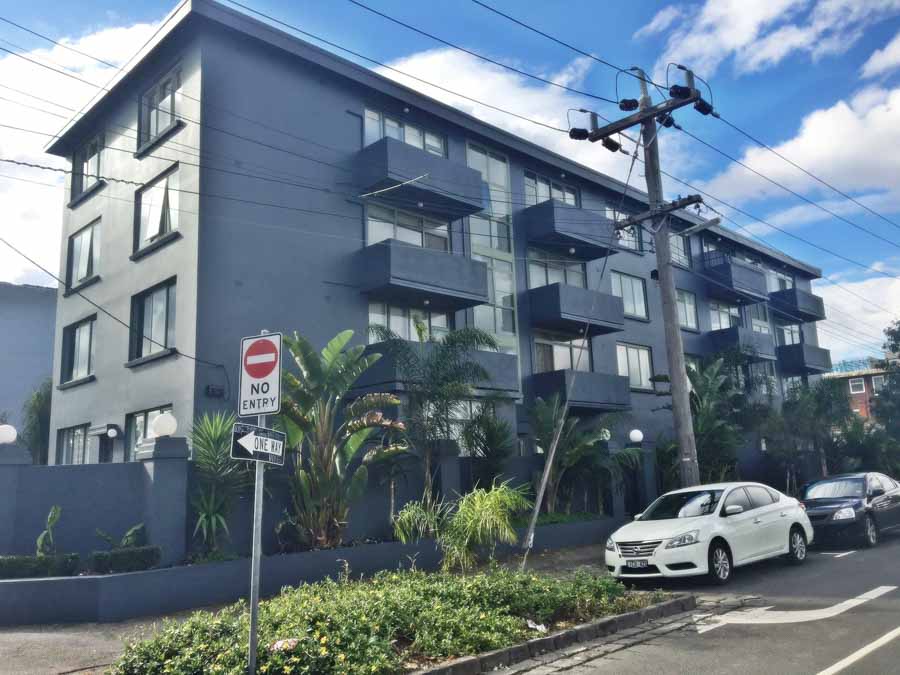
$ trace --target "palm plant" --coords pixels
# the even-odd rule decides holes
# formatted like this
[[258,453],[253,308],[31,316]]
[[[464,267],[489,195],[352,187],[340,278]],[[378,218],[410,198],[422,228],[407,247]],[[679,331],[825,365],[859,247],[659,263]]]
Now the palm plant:
[[347,402],[348,393],[360,375],[380,358],[380,354],[365,354],[364,346],[347,347],[354,331],[346,330],[334,337],[321,352],[317,352],[308,340],[296,333],[283,339],[300,374],[285,371],[283,412],[279,419],[287,435],[288,445],[299,453],[290,481],[293,512],[291,522],[295,523],[301,537],[312,547],[333,547],[339,545],[352,503],[361,497],[368,483],[367,463],[406,452],[406,444],[392,442],[393,437],[406,431],[403,424],[384,416],[380,409],[399,405],[399,399],[387,393],[372,393]]
[[723,358],[718,358],[697,369],[688,369],[688,376],[691,384],[690,401],[698,460],[704,479],[708,481],[724,480],[735,475],[737,461],[736,452],[742,441],[741,428],[736,420],[745,395],[735,386],[734,379],[728,373]]
[[383,326],[370,326],[370,332],[397,361],[399,373],[407,386],[408,404],[407,418],[408,436],[413,446],[422,458],[425,479],[424,496],[427,501],[434,495],[433,452],[440,443],[455,437],[454,420],[465,403],[473,398],[475,385],[490,380],[489,374],[471,355],[479,350],[498,350],[497,342],[489,333],[475,328],[464,328],[452,331],[438,339],[425,339],[424,331],[420,331],[420,343],[409,342]]
[[478,460],[476,472],[478,484],[490,485],[501,475],[506,461],[516,449],[516,438],[511,424],[506,420],[496,416],[495,406],[485,403],[463,429],[462,440],[470,454]]
[[558,393],[547,400],[537,398],[530,411],[531,426],[537,445],[546,451],[550,448],[557,427],[562,423],[562,430],[560,434],[553,463],[549,468],[544,503],[547,513],[555,513],[559,506],[558,502],[560,487],[568,471],[580,463],[587,462],[599,475],[608,476],[612,482],[619,482],[625,469],[635,466],[640,460],[638,449],[628,448],[614,454],[609,452],[605,445],[610,438],[609,429],[600,425],[585,429],[579,418],[566,414],[562,421],[564,410]]
[[237,418],[230,413],[219,412],[212,414],[206,413],[195,421],[190,434],[193,452],[193,459],[198,481],[198,489],[191,502],[197,516],[193,537],[200,535],[207,553],[218,551],[220,531],[230,537],[227,522],[234,499],[253,484],[253,476],[248,463],[232,459],[231,454],[232,428]]

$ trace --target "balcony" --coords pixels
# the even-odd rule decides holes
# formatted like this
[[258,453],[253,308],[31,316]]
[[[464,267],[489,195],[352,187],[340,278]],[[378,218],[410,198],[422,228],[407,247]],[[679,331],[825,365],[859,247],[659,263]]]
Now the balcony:
[[802,343],[790,345],[777,346],[777,355],[781,372],[785,375],[803,375],[818,374],[829,372],[832,366],[830,351],[810,344]]
[[[359,378],[354,387],[354,395],[370,392],[381,392],[400,393],[405,390],[408,380],[404,379],[397,355],[391,353],[387,343],[379,343],[368,346],[367,353],[381,353],[382,357]],[[478,389],[491,394],[505,396],[517,396],[519,392],[519,382],[517,356],[491,351],[474,351],[471,358],[488,373],[489,378],[477,384]],[[424,343],[408,342],[413,349],[426,351],[432,348],[432,344]]]
[[580,335],[588,325],[588,335],[592,336],[624,330],[623,302],[621,298],[596,291],[558,283],[531,289],[528,293],[532,324],[537,327]]
[[529,242],[556,251],[583,261],[593,260],[616,252],[616,244],[617,240],[612,221],[595,212],[568,206],[556,200],[548,200],[524,209],[518,216],[519,223],[526,233]]
[[753,361],[772,361],[776,360],[775,344],[772,335],[756,332],[748,328],[736,326],[729,328],[708,332],[708,338],[711,344],[711,351],[716,352],[730,350],[738,350]]
[[819,321],[825,319],[825,312],[823,299],[816,295],[796,288],[792,288],[769,293],[769,304],[772,311],[784,317],[794,323],[800,322],[805,323]]
[[[370,192],[387,188],[395,188],[378,196],[379,200],[403,208],[422,211],[453,220],[479,212],[484,208],[484,184],[480,173],[462,164],[453,162],[392,138],[384,138],[362,149],[353,163],[357,166],[357,178],[363,192]],[[400,184],[427,173],[423,179],[404,185]]]
[[708,291],[711,296],[731,302],[746,302],[755,303],[764,301],[768,299],[768,294],[766,278],[764,270],[756,266],[714,250],[703,255],[703,274],[707,280]]
[[559,370],[531,375],[531,382],[534,396],[546,400],[558,393],[564,402],[571,385],[569,407],[574,410],[593,412],[599,412],[625,410],[630,408],[630,391],[628,378],[621,376],[604,373],[575,371],[571,370]]
[[423,308],[426,304],[434,311],[451,312],[488,302],[487,266],[483,263],[464,256],[420,247],[391,239],[365,247],[359,254],[358,271],[361,290],[372,299]]

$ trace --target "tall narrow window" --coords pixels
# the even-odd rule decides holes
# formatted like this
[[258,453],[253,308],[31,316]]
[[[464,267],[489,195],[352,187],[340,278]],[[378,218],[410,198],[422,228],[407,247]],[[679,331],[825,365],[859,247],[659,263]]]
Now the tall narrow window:
[[101,156],[104,144],[104,138],[102,134],[92,138],[77,151],[74,158],[71,190],[73,199],[93,186],[100,180],[101,164]]
[[676,302],[679,321],[679,325],[683,328],[694,330],[698,330],[698,321],[696,305],[696,297],[694,293],[678,289],[676,293]]
[[141,96],[141,113],[139,125],[139,147],[151,142],[166,132],[177,121],[178,105],[177,95],[181,86],[180,70],[176,69],[170,73]]
[[646,319],[648,315],[646,300],[645,282],[641,278],[617,272],[611,272],[611,278],[612,294],[623,299],[625,315],[632,317]]
[[763,302],[748,306],[747,310],[751,323],[751,327],[754,332],[766,334],[770,334],[770,326],[767,305]]
[[134,297],[132,301],[133,331],[131,354],[132,360],[173,348],[175,344],[175,281],[171,280]]
[[628,344],[617,344],[617,362],[619,375],[628,377],[631,388],[649,390],[653,388],[652,379],[652,365],[651,350],[646,347]]
[[59,429],[57,436],[56,457],[56,465],[84,464],[86,457],[87,434],[89,425],[81,425],[77,426]]
[[678,233],[670,232],[670,249],[672,262],[685,267],[691,267],[691,260],[689,239]]
[[93,374],[95,349],[94,332],[96,321],[96,315],[63,329],[63,351],[61,381],[64,383],[85,378]]
[[136,205],[138,226],[137,239],[135,247],[136,251],[177,230],[179,221],[179,174],[177,169],[157,179],[137,193]]
[[100,241],[100,221],[98,220],[77,232],[69,238],[67,274],[67,283],[68,287],[77,286],[99,273]]
[[731,305],[725,303],[712,301],[710,305],[711,330],[719,330],[742,325],[739,308],[737,306]]
[[489,304],[478,305],[474,309],[475,323],[476,327],[496,334],[515,335],[516,331],[515,320],[513,267],[512,263],[502,260],[473,254],[472,259],[484,261],[488,267]]

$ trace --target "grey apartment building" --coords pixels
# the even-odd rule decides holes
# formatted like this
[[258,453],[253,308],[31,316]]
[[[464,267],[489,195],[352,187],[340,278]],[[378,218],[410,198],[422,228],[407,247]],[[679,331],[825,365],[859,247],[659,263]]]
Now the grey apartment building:
[[[383,324],[414,341],[419,320],[434,337],[464,325],[494,333],[502,350],[477,355],[492,376],[477,393],[499,398],[498,411],[516,425],[522,454],[532,453],[526,409],[535,396],[569,395],[572,412],[584,418],[614,410],[627,416],[612,441],[624,445],[629,428],[641,428],[648,448],[662,435],[673,436],[672,419],[652,377],[668,373],[654,257],[639,229],[616,234],[611,219],[647,209],[644,193],[398,84],[378,74],[209,0],[188,0],[176,8],[131,67],[48,147],[48,152],[71,159],[73,169],[59,272],[67,279],[57,306],[51,463],[128,461],[158,413],[171,409],[185,433],[196,415],[211,409],[235,410],[239,339],[263,329],[302,332],[319,345],[348,327],[366,342],[369,324]],[[725,348],[743,348],[753,359],[747,370],[769,376],[777,393],[831,367],[829,353],[817,346],[816,321],[824,318],[823,302],[810,291],[819,269],[715,226],[691,237],[673,234],[680,316],[689,363]],[[402,390],[396,366],[386,357],[364,376],[359,391]],[[131,331],[84,301],[76,289],[131,325]],[[678,213],[673,226],[681,231],[702,221],[690,213]],[[579,355],[585,325],[590,335],[588,348]]]

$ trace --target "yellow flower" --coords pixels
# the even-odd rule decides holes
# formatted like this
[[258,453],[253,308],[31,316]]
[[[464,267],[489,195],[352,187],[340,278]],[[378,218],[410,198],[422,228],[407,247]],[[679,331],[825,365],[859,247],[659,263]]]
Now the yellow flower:
[[329,638],[325,635],[323,635],[320,640],[320,643],[324,645],[325,644],[327,643],[328,639]]
[[322,656],[326,656],[327,654],[328,653],[326,648],[325,647],[321,647],[319,651],[320,655]]
[[339,653],[337,658],[340,662],[344,662],[346,659],[346,655],[343,653]]

